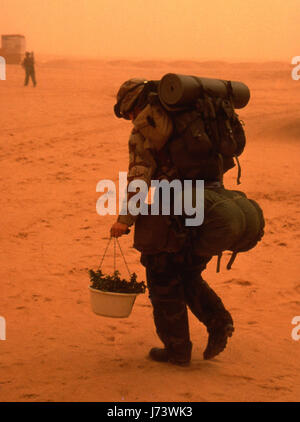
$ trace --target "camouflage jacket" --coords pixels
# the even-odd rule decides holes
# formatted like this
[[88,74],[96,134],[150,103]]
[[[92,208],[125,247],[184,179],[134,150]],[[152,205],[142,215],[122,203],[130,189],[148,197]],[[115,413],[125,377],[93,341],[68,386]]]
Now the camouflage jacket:
[[[150,186],[152,178],[157,169],[158,164],[155,156],[155,152],[149,139],[147,139],[134,127],[131,133],[129,140],[129,164],[127,177],[128,183],[135,179],[140,179],[146,182],[149,188]],[[119,215],[118,222],[124,223],[130,226],[135,222],[138,216],[134,216],[129,214],[125,215]],[[128,195],[128,201],[130,198],[130,192]]]
[[[129,140],[129,165],[127,178],[129,184],[132,180],[139,179],[145,181],[149,189],[152,179],[161,179],[165,178],[170,179],[174,178],[174,170],[173,166],[168,164],[168,153],[165,147],[173,132],[173,124],[170,118],[160,105],[154,104],[149,104],[140,112],[133,122],[134,127]],[[129,215],[119,215],[118,220],[119,222],[131,225],[135,222],[138,216]],[[128,193],[127,198],[129,199],[136,193]]]

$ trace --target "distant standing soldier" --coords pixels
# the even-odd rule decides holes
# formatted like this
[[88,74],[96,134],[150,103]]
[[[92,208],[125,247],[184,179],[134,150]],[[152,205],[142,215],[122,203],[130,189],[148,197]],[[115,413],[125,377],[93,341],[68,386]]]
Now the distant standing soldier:
[[22,63],[22,65],[25,70],[25,81],[24,85],[27,86],[29,82],[29,78],[31,78],[34,87],[36,86],[35,69],[34,55],[33,52],[26,52],[25,55],[25,57]]

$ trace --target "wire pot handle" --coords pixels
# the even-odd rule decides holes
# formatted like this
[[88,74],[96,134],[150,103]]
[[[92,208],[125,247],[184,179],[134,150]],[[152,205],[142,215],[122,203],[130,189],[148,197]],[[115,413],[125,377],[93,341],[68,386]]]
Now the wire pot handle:
[[[118,238],[114,237],[114,273],[116,270],[116,244],[118,244],[119,248],[125,264],[127,270],[130,278],[131,276],[131,272],[130,272],[128,264],[125,257],[119,241]],[[112,239],[112,237],[110,237],[107,244],[102,257],[101,260],[98,270],[100,270],[102,266],[103,262],[107,252]]]

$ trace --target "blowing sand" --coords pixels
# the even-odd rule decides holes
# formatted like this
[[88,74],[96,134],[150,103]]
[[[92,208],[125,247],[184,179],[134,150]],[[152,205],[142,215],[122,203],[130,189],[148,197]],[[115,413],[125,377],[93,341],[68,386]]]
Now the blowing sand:
[[[299,182],[300,100],[300,81],[291,80],[291,67],[282,63],[242,64],[179,62],[81,61],[55,60],[37,64],[37,88],[23,86],[23,69],[17,66],[7,66],[7,81],[0,81],[1,228],[0,272],[1,282],[0,313],[7,321],[6,341],[0,341],[0,401],[298,401],[300,396],[299,363],[300,341],[294,341],[291,336],[293,316],[300,315],[299,241],[300,237]],[[263,207],[266,219],[266,235],[256,249],[238,256],[230,272],[225,268],[229,255],[223,257],[221,274],[216,274],[216,259],[212,260],[203,276],[221,297],[233,316],[236,330],[225,351],[212,361],[204,361],[202,356],[207,340],[206,328],[190,313],[190,326],[193,345],[193,359],[190,367],[182,368],[147,360],[148,349],[160,344],[155,332],[148,295],[139,296],[129,319],[112,319],[100,317],[92,313],[90,306],[87,269],[97,267],[115,217],[97,215],[95,207],[99,195],[96,191],[96,183],[103,178],[117,181],[119,171],[126,171],[128,158],[127,143],[130,123],[115,118],[112,111],[118,86],[125,80],[134,76],[160,79],[166,72],[173,72],[240,80],[248,84],[252,95],[249,105],[239,113],[246,124],[248,144],[240,160],[242,167],[242,183],[239,187]],[[139,253],[132,249],[132,233],[119,239],[127,255],[130,269],[138,274],[139,279],[145,279],[144,269],[139,263]],[[226,176],[226,188],[236,188],[236,168]],[[107,273],[114,267],[111,250],[103,268]],[[119,257],[120,270],[125,270]]]

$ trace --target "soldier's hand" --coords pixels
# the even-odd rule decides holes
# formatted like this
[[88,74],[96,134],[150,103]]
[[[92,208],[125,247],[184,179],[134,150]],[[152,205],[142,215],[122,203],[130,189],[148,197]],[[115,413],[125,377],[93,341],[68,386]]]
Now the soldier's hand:
[[110,233],[112,237],[119,237],[125,234],[129,233],[128,225],[123,223],[117,222],[115,222],[112,226],[110,230]]

